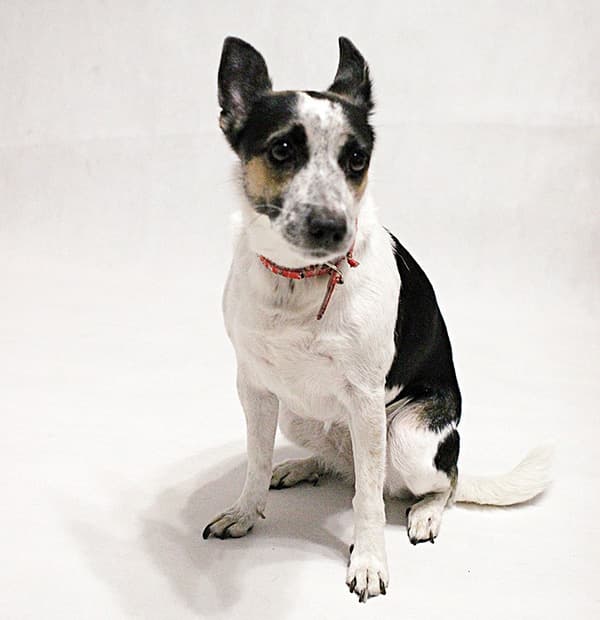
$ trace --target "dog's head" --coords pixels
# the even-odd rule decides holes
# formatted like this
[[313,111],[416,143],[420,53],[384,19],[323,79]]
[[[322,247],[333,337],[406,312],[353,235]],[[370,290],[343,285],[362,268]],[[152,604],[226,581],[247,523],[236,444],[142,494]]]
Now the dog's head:
[[224,43],[218,76],[218,95],[221,108],[220,126],[241,161],[244,191],[248,199],[245,221],[253,250],[289,267],[332,260],[348,251],[354,240],[356,222],[367,180],[367,173],[374,141],[374,132],[367,118],[372,107],[371,88],[368,66],[357,48],[346,38],[339,38],[340,58],[333,84],[325,91],[274,91],[263,56],[249,44],[229,36]]

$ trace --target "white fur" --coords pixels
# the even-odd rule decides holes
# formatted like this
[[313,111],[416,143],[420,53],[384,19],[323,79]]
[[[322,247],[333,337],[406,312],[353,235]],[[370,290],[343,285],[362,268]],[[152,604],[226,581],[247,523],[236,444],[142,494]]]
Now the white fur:
[[551,481],[551,468],[553,460],[554,450],[552,446],[544,445],[533,450],[510,472],[495,476],[474,476],[460,473],[455,499],[459,502],[505,506],[524,502],[539,494],[547,488]]

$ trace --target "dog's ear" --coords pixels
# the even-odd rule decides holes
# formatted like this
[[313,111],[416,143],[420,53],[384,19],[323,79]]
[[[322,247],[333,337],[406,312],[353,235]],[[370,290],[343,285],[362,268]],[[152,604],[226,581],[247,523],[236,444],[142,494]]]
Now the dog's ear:
[[329,87],[328,91],[338,94],[347,98],[353,103],[368,110],[372,110],[373,104],[371,90],[371,83],[368,66],[362,55],[350,40],[344,37],[339,37],[339,63],[333,84]]
[[254,103],[263,94],[271,89],[272,85],[264,59],[258,51],[246,42],[236,37],[227,37],[224,42],[218,74],[218,100],[221,108],[220,121],[220,126],[230,142],[234,144],[236,135],[243,126]]

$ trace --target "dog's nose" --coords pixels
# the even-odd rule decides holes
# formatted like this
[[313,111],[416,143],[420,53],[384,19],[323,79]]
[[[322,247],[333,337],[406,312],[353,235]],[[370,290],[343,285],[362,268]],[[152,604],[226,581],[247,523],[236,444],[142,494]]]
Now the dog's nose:
[[338,245],[345,237],[347,230],[347,225],[345,216],[322,208],[311,207],[306,220],[308,237],[312,245],[325,248],[334,247]]

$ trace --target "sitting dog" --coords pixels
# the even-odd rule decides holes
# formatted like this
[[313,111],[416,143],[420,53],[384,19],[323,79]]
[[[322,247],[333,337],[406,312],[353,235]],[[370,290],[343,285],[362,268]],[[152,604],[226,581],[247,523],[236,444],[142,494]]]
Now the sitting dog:
[[[509,474],[488,478],[458,475],[460,397],[448,334],[431,285],[421,268],[394,236],[380,225],[367,190],[367,176],[375,135],[368,118],[373,106],[368,66],[357,48],[346,38],[339,38],[339,65],[332,85],[325,91],[274,91],[262,54],[241,39],[226,38],[217,78],[221,129],[240,160],[245,198],[241,207],[241,224],[223,300],[226,329],[238,355],[237,387],[247,422],[248,465],[245,483],[238,501],[206,526],[203,537],[243,537],[264,514],[269,486],[282,489],[332,472],[354,482],[354,538],[345,582],[361,601],[386,592],[388,577],[384,539],[384,496],[397,497],[408,494],[416,499],[407,516],[407,532],[413,544],[437,538],[444,508],[452,501],[505,505],[524,501],[541,492],[547,483],[545,450],[534,451]],[[273,445],[278,421],[283,434],[312,453],[309,458],[287,461],[272,469]]]

